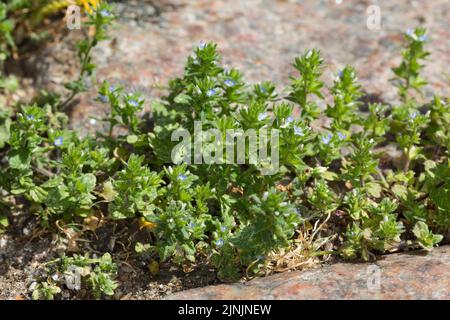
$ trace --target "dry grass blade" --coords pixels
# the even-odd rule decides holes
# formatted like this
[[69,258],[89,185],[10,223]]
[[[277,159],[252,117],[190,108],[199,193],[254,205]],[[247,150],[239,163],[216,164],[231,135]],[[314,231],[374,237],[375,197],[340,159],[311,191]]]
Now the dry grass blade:
[[306,228],[298,229],[298,237],[293,241],[289,247],[273,251],[268,256],[262,271],[265,275],[268,275],[293,270],[301,270],[310,268],[327,261],[330,257],[330,251],[323,251],[324,247],[329,244],[334,236],[323,237],[319,237],[320,232],[324,227],[330,216],[329,214],[326,219],[318,226],[318,220],[311,231]]

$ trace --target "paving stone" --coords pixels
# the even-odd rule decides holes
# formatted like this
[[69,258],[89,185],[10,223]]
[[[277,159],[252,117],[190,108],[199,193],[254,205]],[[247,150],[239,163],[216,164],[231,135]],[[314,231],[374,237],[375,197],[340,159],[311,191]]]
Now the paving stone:
[[450,299],[450,246],[446,246],[436,249],[427,255],[422,252],[399,253],[384,256],[374,263],[338,263],[307,271],[300,271],[288,272],[254,280],[241,284],[211,286],[184,291],[166,297],[166,299],[195,299],[233,300],[250,299],[260,300],[271,299],[292,299],[297,300],[308,299]]

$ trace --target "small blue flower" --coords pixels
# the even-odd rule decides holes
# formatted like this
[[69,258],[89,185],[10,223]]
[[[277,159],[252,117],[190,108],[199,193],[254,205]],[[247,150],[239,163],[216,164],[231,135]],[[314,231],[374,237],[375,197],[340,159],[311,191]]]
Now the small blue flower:
[[340,140],[344,140],[348,137],[346,135],[340,132],[337,133],[337,134]]
[[209,97],[216,95],[217,91],[215,89],[211,89],[207,91],[206,95]]
[[414,30],[412,28],[408,28],[406,32],[407,35],[411,37],[414,35]]
[[294,126],[294,134],[298,136],[303,136],[304,134],[303,129],[300,127]]
[[228,228],[226,226],[222,226],[221,229],[222,232],[226,232]]
[[111,92],[114,92],[115,90],[116,89],[114,85],[111,85],[109,88],[110,93]]
[[224,82],[224,84],[228,87],[232,87],[236,85],[236,82],[235,81],[230,79],[226,79]]
[[293,116],[289,116],[285,119],[285,123],[289,124],[290,123],[294,122],[294,117]]
[[263,85],[259,85],[259,90],[263,93],[267,93],[267,91]]
[[181,181],[185,181],[187,178],[187,176],[183,174],[179,174],[181,175],[178,175],[177,179]]
[[63,137],[59,136],[61,137],[57,137],[54,141],[54,145],[58,147],[62,146],[63,142]]
[[410,119],[413,120],[417,117],[418,113],[415,111],[413,111],[413,112],[409,114]]
[[100,13],[103,17],[108,17],[112,15],[111,12],[107,11],[109,10],[103,9],[105,10],[101,10]]
[[339,78],[342,78],[343,74],[343,70],[339,70],[338,73]]
[[328,145],[330,143],[332,135],[331,137],[331,134],[326,135],[328,136],[323,136],[322,139],[321,139],[324,144]]
[[266,119],[267,117],[267,113],[265,112],[263,113],[261,113],[259,114],[257,119],[259,120],[257,121],[262,121]]
[[198,45],[198,49],[203,50],[206,46],[206,42],[205,42],[202,40],[201,40]]
[[28,120],[32,121],[36,119],[35,118],[33,115],[28,115],[26,116],[27,120]]
[[290,127],[288,126],[295,121],[294,117],[293,116],[289,116],[283,120],[284,123],[279,127],[284,128]]
[[109,99],[107,96],[101,94],[100,93],[98,97],[101,102],[106,103],[110,100]]
[[224,245],[224,240],[221,238],[217,240],[216,239],[215,243],[217,247],[220,247]]
[[129,103],[131,106],[136,108],[139,107],[139,102],[137,100],[133,99],[129,101]]
[[191,228],[193,228],[197,225],[193,222],[191,222],[187,225]]
[[295,208],[295,210],[294,210],[297,215],[302,216],[302,214],[300,210],[301,209]]
[[427,41],[428,37],[427,35],[423,35],[419,37],[418,40],[422,42],[423,42]]

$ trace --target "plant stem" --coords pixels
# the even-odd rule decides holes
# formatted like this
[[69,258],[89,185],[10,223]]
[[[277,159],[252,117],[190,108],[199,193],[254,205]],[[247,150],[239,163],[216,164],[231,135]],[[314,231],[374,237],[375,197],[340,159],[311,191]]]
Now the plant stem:
[[[87,65],[90,55],[90,54],[95,42],[96,41],[94,40],[90,42],[88,47],[82,59],[81,60],[81,68],[80,73],[77,80],[75,81],[79,82],[82,81],[86,73]],[[59,109],[60,111],[64,111],[66,108],[79,92],[78,90],[72,90],[71,94],[69,96],[65,101],[60,104]],[[95,35],[94,38],[95,39]]]
[[409,155],[410,151],[410,147],[408,147],[405,154],[405,158],[406,158],[404,163],[403,170],[405,173],[408,172],[410,165],[411,160]]

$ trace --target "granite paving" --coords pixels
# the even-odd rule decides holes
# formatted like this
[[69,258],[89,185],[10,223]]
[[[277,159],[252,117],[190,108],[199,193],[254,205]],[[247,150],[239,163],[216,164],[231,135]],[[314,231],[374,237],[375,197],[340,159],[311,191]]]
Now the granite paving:
[[242,284],[222,285],[206,287],[184,291],[170,295],[165,299],[194,300],[243,300],[247,299],[262,300],[280,299],[285,300],[339,299],[394,299],[398,300],[411,299],[450,299],[450,246],[443,246],[428,254],[417,252],[394,254],[384,256],[374,263],[339,263],[305,271],[287,272],[263,278],[256,279]]

